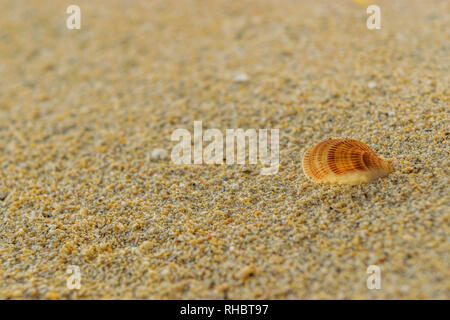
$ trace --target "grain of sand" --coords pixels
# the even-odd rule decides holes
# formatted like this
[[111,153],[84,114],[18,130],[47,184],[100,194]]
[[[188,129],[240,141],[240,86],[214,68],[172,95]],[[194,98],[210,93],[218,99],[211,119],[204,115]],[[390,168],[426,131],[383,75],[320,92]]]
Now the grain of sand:
[[[449,264],[449,1],[376,1],[382,11],[382,30],[367,30],[365,1],[134,1],[76,1],[83,13],[81,30],[65,29],[67,1],[1,0],[0,11],[0,298],[40,299],[138,298],[153,299],[205,298],[209,299],[426,298],[450,299]],[[259,166],[175,165],[170,161],[171,133],[178,128],[192,129],[195,120],[202,120],[204,128],[278,128],[280,132],[280,167],[277,175],[259,175]],[[315,185],[304,178],[300,159],[306,147],[330,137],[352,137],[364,142],[392,164],[395,171],[385,178],[360,186]],[[368,265],[381,267],[381,290],[369,290],[366,285]],[[79,266],[82,277],[79,291],[66,287],[68,265]]]

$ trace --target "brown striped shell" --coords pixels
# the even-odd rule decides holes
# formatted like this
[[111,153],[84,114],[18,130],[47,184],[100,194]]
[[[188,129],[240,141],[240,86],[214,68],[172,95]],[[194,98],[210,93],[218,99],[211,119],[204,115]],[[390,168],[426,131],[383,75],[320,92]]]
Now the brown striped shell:
[[318,143],[318,144],[306,150],[303,160],[303,170],[306,176],[314,182],[319,183],[323,182],[343,184],[358,184],[368,182],[374,179],[385,176],[394,170],[391,165],[376,155],[368,146],[361,142],[353,139],[329,139]]

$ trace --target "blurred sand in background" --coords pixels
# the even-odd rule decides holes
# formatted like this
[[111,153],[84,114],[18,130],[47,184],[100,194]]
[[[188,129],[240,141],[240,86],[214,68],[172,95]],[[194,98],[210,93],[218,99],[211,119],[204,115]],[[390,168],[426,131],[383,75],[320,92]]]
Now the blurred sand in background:
[[[77,1],[82,13],[81,30],[66,30],[66,7],[76,1],[40,1],[4,0],[0,1],[0,296],[4,298],[98,298],[205,299],[429,298],[450,299],[449,234],[449,1],[376,1],[381,9],[381,30],[367,30],[365,1],[116,1]],[[260,176],[258,166],[175,165],[157,149],[172,150],[171,133],[179,127],[192,131],[194,121],[201,120],[204,128],[278,128],[280,132],[280,170],[276,176]],[[330,137],[351,137],[363,141],[396,169],[391,175],[364,186],[316,185],[306,180],[301,167],[301,156],[308,146]],[[366,285],[368,265],[381,267],[381,290],[369,290]],[[66,287],[68,265],[81,267],[81,290],[72,290]]]

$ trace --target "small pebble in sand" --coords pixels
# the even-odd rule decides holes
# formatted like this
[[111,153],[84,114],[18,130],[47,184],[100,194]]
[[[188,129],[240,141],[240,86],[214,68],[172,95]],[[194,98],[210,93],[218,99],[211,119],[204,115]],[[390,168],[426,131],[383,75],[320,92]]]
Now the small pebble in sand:
[[234,183],[230,184],[230,189],[234,190],[238,190],[239,188],[239,184],[237,183]]
[[249,81],[249,76],[247,74],[243,73],[237,73],[234,77],[234,82],[240,83]]
[[369,89],[373,89],[376,88],[377,84],[375,81],[372,81],[368,82],[368,87]]
[[166,150],[158,148],[157,148],[153,150],[151,154],[151,158],[154,160],[166,159],[168,155],[168,152]]

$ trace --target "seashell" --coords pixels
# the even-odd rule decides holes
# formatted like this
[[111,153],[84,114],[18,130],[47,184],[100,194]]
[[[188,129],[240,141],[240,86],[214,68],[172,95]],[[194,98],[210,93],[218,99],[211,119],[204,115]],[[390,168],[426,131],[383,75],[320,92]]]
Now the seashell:
[[322,182],[343,184],[356,184],[365,183],[384,176],[393,171],[392,166],[382,159],[365,144],[359,141],[352,139],[329,139],[318,143],[318,144],[306,150],[303,160],[303,170],[306,176],[312,181],[318,183]]

